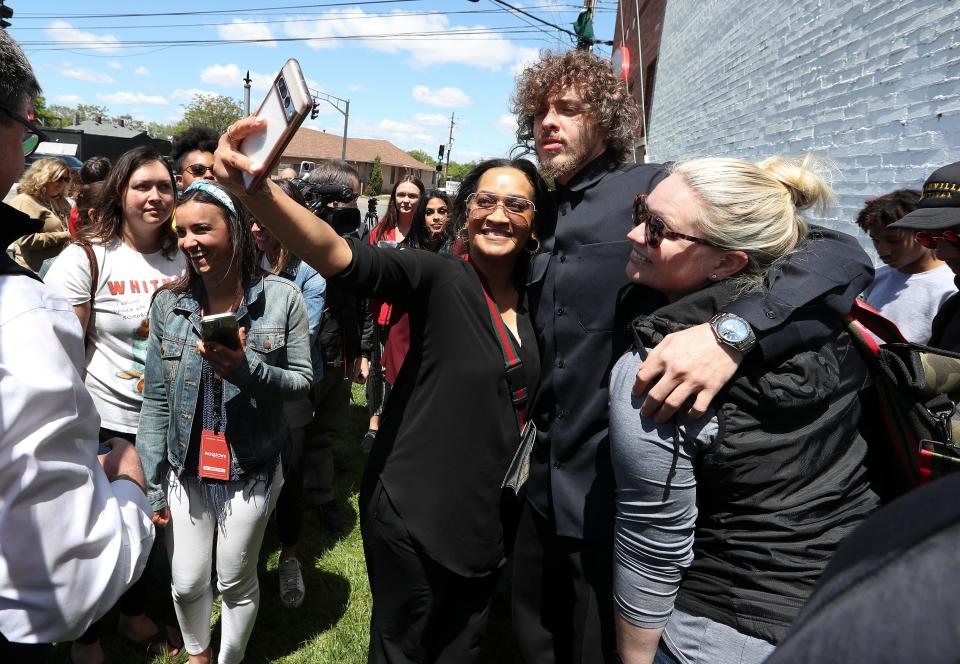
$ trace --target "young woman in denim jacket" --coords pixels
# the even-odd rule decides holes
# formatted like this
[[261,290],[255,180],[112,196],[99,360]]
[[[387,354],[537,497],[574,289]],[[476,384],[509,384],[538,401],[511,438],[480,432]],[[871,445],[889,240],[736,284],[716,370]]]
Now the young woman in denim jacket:
[[[289,280],[263,274],[257,263],[254,242],[241,207],[231,195],[212,182],[199,180],[186,189],[176,211],[179,246],[189,259],[186,277],[157,293],[152,305],[144,394],[137,445],[143,464],[156,525],[168,528],[174,604],[191,663],[212,662],[210,621],[213,599],[210,576],[215,533],[218,585],[223,597],[219,663],[241,662],[257,612],[259,593],[256,565],[267,518],[283,483],[279,456],[290,435],[281,402],[305,398],[312,379],[307,316],[301,293]],[[240,324],[239,348],[200,339],[201,317],[233,311]],[[222,463],[226,481],[211,478],[210,464]],[[225,456],[200,456],[201,447]]]
[[[305,588],[296,549],[301,528],[303,511],[302,497],[304,480],[303,459],[303,448],[314,417],[314,399],[317,393],[315,389],[306,398],[285,404],[291,437],[289,445],[284,454],[284,485],[277,502],[276,511],[277,532],[281,543],[281,551],[278,566],[280,601],[285,607],[294,608],[301,606],[305,596]],[[326,281],[317,271],[288,250],[265,226],[254,219],[251,228],[256,243],[259,265],[266,271],[289,280],[301,291],[306,307],[309,328],[311,357],[313,368],[313,387],[318,386],[324,375],[324,359],[320,342],[320,331],[326,299]],[[299,190],[290,180],[279,180],[278,184],[285,193],[306,208],[307,204]],[[328,482],[332,484],[333,467],[331,455]]]

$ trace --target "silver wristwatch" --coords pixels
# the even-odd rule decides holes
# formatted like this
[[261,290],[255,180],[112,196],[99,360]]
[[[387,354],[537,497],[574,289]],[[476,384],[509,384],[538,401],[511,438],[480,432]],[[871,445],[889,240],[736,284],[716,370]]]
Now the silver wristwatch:
[[726,313],[717,313],[710,321],[711,328],[718,341],[744,354],[748,353],[758,342],[748,322],[737,315]]

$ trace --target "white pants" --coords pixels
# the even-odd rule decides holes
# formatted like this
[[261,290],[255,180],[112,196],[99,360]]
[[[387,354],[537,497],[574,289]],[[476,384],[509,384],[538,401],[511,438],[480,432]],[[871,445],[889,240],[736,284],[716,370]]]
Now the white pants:
[[[241,661],[257,615],[259,600],[257,564],[267,519],[275,504],[283,483],[282,470],[278,462],[270,492],[270,505],[265,507],[266,491],[263,481],[244,489],[246,483],[241,481],[231,483],[232,493],[228,499],[225,522],[216,539],[216,560],[219,591],[222,595],[221,620],[221,643],[218,660],[219,664],[233,664]],[[203,489],[192,479],[181,483],[171,471],[167,478],[166,494],[171,518],[167,531],[167,543],[171,564],[173,602],[187,652],[192,655],[200,654],[210,645],[213,592],[211,585],[211,567],[217,519],[213,509],[208,506],[202,494]]]

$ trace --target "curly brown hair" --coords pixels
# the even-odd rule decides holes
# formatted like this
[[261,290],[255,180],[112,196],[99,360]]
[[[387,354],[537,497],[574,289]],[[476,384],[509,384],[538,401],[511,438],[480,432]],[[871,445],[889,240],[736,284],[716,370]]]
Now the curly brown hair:
[[636,99],[628,93],[626,86],[613,75],[608,61],[582,49],[559,53],[547,51],[542,54],[539,60],[526,67],[517,80],[515,92],[511,98],[511,110],[518,119],[517,139],[519,144],[532,152],[534,148],[534,116],[543,108],[548,97],[566,88],[574,87],[579,91],[581,99],[588,105],[589,112],[607,138],[607,152],[619,162],[626,161],[635,144],[640,120],[640,106]]

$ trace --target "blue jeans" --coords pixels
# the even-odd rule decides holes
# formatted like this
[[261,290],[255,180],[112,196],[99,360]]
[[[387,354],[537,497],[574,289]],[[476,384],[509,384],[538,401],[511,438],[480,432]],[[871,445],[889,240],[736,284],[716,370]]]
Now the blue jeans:
[[664,647],[659,646],[652,664],[679,664],[678,660]]

